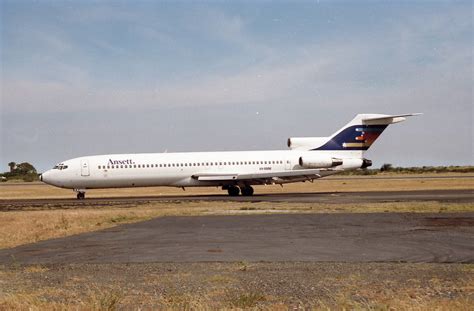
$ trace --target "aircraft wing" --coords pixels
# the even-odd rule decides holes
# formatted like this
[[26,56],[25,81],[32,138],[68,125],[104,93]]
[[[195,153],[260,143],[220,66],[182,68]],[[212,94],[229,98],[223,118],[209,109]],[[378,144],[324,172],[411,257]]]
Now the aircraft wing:
[[283,183],[291,181],[306,180],[311,180],[316,179],[322,177],[319,174],[320,169],[303,169],[299,170],[266,172],[246,174],[230,173],[210,173],[196,174],[191,177],[200,181],[220,181],[224,182],[235,181],[244,181],[248,182],[252,184],[262,184]]

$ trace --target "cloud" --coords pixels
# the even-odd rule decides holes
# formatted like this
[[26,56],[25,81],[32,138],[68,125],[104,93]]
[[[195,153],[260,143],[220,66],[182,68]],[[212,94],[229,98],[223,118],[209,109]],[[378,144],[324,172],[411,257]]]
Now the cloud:
[[[184,141],[195,149],[204,145],[185,139],[192,129],[205,127],[191,116],[180,118],[172,115],[202,109],[219,121],[200,115],[204,122],[215,124],[219,130],[225,127],[228,118],[240,125],[232,139],[223,138],[216,147],[215,141],[206,141],[208,147],[229,149],[235,146],[252,147],[260,145],[251,140],[255,133],[262,136],[264,147],[282,147],[274,136],[328,134],[354,115],[361,112],[390,113],[425,112],[424,116],[408,122],[394,131],[389,130],[371,152],[392,163],[435,163],[472,162],[473,121],[472,98],[472,18],[462,5],[442,10],[408,9],[379,20],[379,28],[356,28],[353,20],[337,25],[337,18],[320,31],[314,27],[300,34],[295,29],[263,32],[260,28],[262,21],[238,11],[203,7],[191,10],[164,11],[119,7],[80,8],[65,16],[66,24],[27,25],[17,30],[10,29],[12,35],[19,34],[14,43],[7,46],[1,62],[6,64],[1,76],[3,121],[23,116],[33,124],[55,123],[59,146],[82,139],[77,131],[69,129],[71,124],[79,128],[88,114],[107,116],[107,125],[101,117],[87,123],[87,132],[91,137],[87,152],[108,152],[105,146],[123,146],[123,141],[111,135],[104,137],[94,133],[134,132],[140,130],[140,136],[165,134],[173,136],[164,145],[170,149],[177,148],[177,141]],[[36,145],[24,139],[26,125],[9,130],[9,142],[26,141],[15,150]],[[127,138],[135,150],[149,150],[151,144],[146,140]],[[300,22],[299,14],[285,20],[289,28]],[[251,121],[249,111],[268,111]],[[39,142],[48,142],[42,135],[50,134],[46,128],[37,137]],[[151,125],[147,127],[138,121],[145,116]],[[45,115],[61,116],[41,123]],[[154,122],[165,123],[156,131]],[[206,134],[210,137],[215,130],[208,128]]]

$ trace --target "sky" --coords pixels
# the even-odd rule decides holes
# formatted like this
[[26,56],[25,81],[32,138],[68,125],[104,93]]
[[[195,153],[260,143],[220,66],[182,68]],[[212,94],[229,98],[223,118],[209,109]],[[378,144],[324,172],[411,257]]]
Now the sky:
[[329,136],[359,113],[394,114],[420,112],[425,114],[388,128],[366,154],[377,168],[385,163],[401,166],[445,165],[474,165],[473,128],[473,3],[468,1],[123,1],[18,1],[0,0],[1,24],[0,56],[1,60],[0,169],[6,171],[8,161],[29,162],[42,172],[60,161],[86,155],[121,153],[247,150],[285,150],[288,136]]

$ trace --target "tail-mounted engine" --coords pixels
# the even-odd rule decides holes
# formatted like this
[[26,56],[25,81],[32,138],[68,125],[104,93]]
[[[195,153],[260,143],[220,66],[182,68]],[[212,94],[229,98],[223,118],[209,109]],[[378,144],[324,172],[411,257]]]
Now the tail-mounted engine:
[[335,158],[329,157],[313,156],[309,155],[307,156],[303,156],[299,158],[299,164],[301,167],[308,168],[329,168],[337,166],[343,164],[343,160]]
[[304,155],[299,158],[299,165],[304,168],[312,169],[321,168],[331,168],[343,165],[342,166],[343,169],[349,169],[366,168],[372,166],[372,161],[367,159],[353,158],[349,158],[341,159],[333,157],[328,157],[312,155]]

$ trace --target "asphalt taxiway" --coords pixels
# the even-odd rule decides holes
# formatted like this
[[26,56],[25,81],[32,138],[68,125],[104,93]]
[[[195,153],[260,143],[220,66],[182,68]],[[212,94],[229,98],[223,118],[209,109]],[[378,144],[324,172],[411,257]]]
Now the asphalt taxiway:
[[0,264],[94,263],[110,263],[244,261],[254,262],[261,261],[358,262],[451,262],[474,263],[474,213],[431,214],[425,213],[372,213],[368,214],[304,214],[176,217],[164,217],[138,223],[122,225],[105,230],[49,240],[0,251]]
[[[474,263],[474,213],[368,213],[336,213],[330,214],[240,215],[222,216],[164,217],[138,223],[117,226],[109,229],[39,242],[10,249],[0,250],[0,264],[73,263],[184,262],[235,261],[393,262],[461,262]],[[204,195],[92,198],[84,200],[68,199],[46,199],[0,200],[0,211],[45,209],[90,208],[127,205],[153,202],[206,201],[263,202],[360,203],[431,201],[474,204],[474,190],[430,190],[424,191],[333,192],[329,193],[293,193],[259,194],[249,197],[230,197],[226,195]]]

